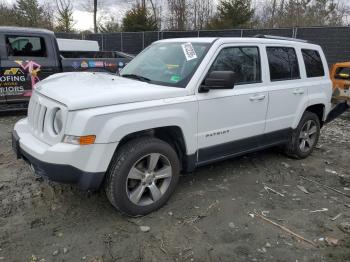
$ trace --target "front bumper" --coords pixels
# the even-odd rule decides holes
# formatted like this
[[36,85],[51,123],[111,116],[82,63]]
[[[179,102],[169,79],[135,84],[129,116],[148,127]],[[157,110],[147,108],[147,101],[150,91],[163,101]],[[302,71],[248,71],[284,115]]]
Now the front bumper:
[[60,143],[53,145],[46,144],[30,133],[26,119],[22,119],[16,124],[12,136],[12,145],[17,157],[23,159],[32,166],[36,174],[57,182],[73,184],[84,190],[96,190],[100,188],[103,182],[110,161],[116,147],[116,143],[106,144],[97,144],[86,146],[82,146]]

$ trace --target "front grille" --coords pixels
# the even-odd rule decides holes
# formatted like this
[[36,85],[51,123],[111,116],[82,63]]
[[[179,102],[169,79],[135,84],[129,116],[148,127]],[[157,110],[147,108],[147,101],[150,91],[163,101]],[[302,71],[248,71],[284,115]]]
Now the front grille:
[[31,129],[34,133],[38,135],[43,134],[44,130],[44,127],[45,119],[47,111],[47,107],[39,102],[39,101],[35,95],[31,98],[29,105],[28,112],[28,119],[29,125]]
[[[52,145],[56,144],[61,142],[64,134],[65,122],[67,111],[66,106],[58,102],[40,94],[38,92],[34,91],[31,98],[29,103],[27,121],[30,132],[32,134],[41,141],[47,144]],[[56,134],[53,129],[53,118],[55,113],[59,108],[62,113],[62,120],[64,124],[63,125],[61,134]]]

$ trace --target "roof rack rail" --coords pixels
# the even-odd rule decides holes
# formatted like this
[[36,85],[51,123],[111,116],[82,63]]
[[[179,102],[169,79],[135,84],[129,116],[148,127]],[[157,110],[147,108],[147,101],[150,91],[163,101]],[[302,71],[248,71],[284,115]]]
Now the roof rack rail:
[[253,37],[258,38],[272,39],[281,40],[293,41],[307,43],[309,42],[307,40],[299,39],[295,38],[285,37],[270,35],[268,35],[258,34]]

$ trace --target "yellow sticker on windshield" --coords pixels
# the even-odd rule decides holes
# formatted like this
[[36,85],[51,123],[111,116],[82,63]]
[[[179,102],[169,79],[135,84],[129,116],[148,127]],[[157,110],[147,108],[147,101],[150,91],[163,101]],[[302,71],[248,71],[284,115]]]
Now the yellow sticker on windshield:
[[182,48],[187,61],[189,61],[197,58],[196,52],[195,51],[191,43],[186,43],[181,45]]

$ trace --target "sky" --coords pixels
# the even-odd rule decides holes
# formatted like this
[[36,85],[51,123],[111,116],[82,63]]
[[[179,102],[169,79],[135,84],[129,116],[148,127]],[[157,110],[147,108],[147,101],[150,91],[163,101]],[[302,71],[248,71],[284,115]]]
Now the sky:
[[[116,14],[120,17],[119,22],[126,11],[132,7],[132,4],[136,2],[135,0],[97,0],[102,2],[100,9],[104,10],[99,13],[104,13],[106,17],[110,14]],[[71,0],[74,1],[75,9],[74,14],[74,18],[76,22],[75,27],[78,30],[84,30],[88,29],[92,30],[93,26],[93,21],[92,14],[81,9],[81,2],[85,2],[90,0]],[[252,0],[253,4],[258,5],[262,2],[264,2],[267,0]],[[167,0],[157,0],[166,4]],[[214,2],[218,2],[218,0],[213,0]]]
[[[124,14],[132,5],[133,0],[98,0],[102,4],[99,4],[98,11],[99,9],[98,16],[101,20],[108,19],[112,15],[118,21],[120,21]],[[92,12],[88,12],[84,6],[84,3],[88,2],[92,3],[92,0],[72,0],[74,8],[73,16],[75,23],[75,28],[80,31],[85,30],[89,30],[93,31],[93,16]]]
[[[130,8],[131,8],[132,4],[136,2],[135,0],[98,0],[100,3],[98,15],[102,21],[110,16],[111,13],[117,21],[121,21],[124,13]],[[93,31],[93,16],[92,12],[88,12],[85,7],[90,4],[91,7],[93,0],[71,0],[73,4],[73,16],[75,24],[74,26],[76,30],[81,31],[85,30],[89,30]],[[263,3],[271,0],[252,0],[253,6],[258,9]],[[48,3],[50,4],[54,4],[55,0],[39,0],[40,4]],[[1,1],[6,2],[9,4],[13,4],[16,0],[3,0]],[[338,0],[344,3],[350,6],[349,0]],[[166,0],[157,0],[160,1],[166,2]],[[219,0],[212,0],[217,1]]]
[[[108,18],[110,14],[117,18],[117,21],[121,21],[121,19],[126,11],[132,7],[132,4],[136,2],[136,0],[97,0],[101,3],[99,7],[99,12],[98,14],[102,20]],[[73,4],[74,11],[73,12],[73,16],[75,24],[74,26],[76,30],[81,31],[85,30],[89,30],[93,31],[93,13],[86,11],[85,5],[89,4],[92,6],[93,0],[71,0]],[[55,0],[39,0],[39,3],[42,4],[47,3],[54,4]],[[258,5],[262,2],[264,2],[267,0],[252,0],[253,4]],[[8,4],[12,4],[16,2],[16,0],[2,0],[3,2],[7,2]],[[165,2],[168,0],[157,0]],[[219,0],[212,0],[217,1]]]
[[[92,7],[93,0],[71,0],[73,4],[73,18],[75,23],[74,28],[80,31],[85,30],[93,30],[93,16],[92,12],[88,12],[85,7],[89,5],[89,3]],[[133,0],[97,0],[102,3],[99,6],[99,15],[101,19],[106,18],[112,13],[114,17],[118,16],[122,17],[126,10],[127,10],[132,6]],[[48,3],[52,5],[56,5],[54,0],[39,0],[39,3],[42,4]],[[0,1],[7,3],[11,5],[17,1],[15,0],[0,0]]]

